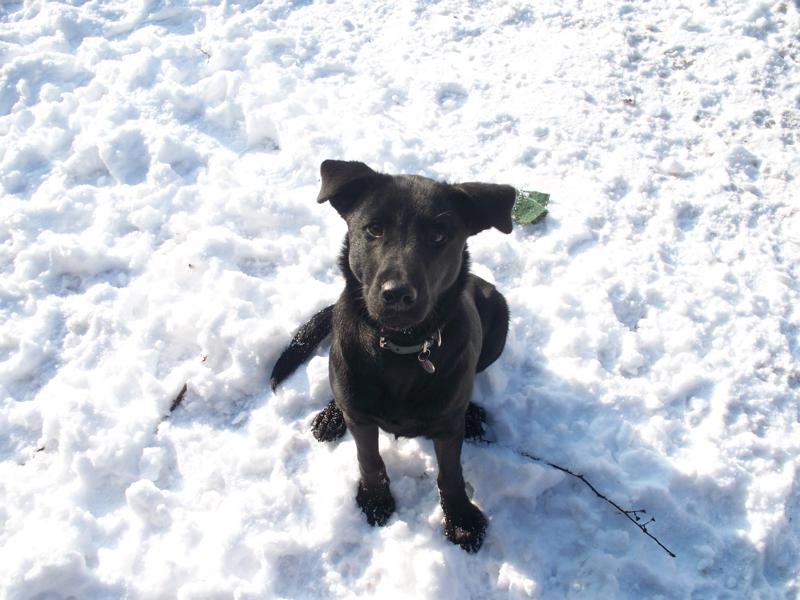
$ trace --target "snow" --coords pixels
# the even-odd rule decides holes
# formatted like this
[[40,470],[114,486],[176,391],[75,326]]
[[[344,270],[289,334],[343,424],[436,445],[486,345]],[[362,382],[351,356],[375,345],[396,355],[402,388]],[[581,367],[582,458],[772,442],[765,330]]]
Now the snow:
[[[662,5],[601,0],[583,3],[316,1],[25,1],[0,3],[0,598],[6,598],[789,598],[800,594],[800,371],[798,333],[800,78],[797,3],[746,0]],[[498,284],[512,308],[512,327],[502,359],[477,379],[474,399],[488,409],[495,446],[466,445],[463,471],[490,523],[484,548],[472,556],[445,541],[435,485],[436,466],[429,440],[380,438],[398,509],[385,528],[370,528],[354,503],[357,468],[352,438],[321,446],[309,434],[310,419],[329,399],[326,346],[273,396],[267,374],[295,328],[336,298],[343,285],[335,263],[345,227],[330,207],[315,204],[319,163],[326,158],[361,160],[382,171],[416,173],[451,181],[483,180],[551,193],[550,215],[541,224],[479,234],[469,242],[475,271]],[[647,528],[678,556],[671,558],[576,479],[522,458],[519,449],[580,472],[617,503],[656,518]],[[185,383],[185,398],[169,411]]]

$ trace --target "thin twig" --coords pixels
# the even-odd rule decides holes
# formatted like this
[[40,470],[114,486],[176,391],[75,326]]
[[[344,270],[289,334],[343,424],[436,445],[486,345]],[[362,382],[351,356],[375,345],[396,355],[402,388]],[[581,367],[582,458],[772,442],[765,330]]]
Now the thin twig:
[[[584,475],[577,474],[569,469],[536,456],[524,451],[513,448],[508,448],[516,453],[528,459],[548,466],[571,476],[581,481],[599,498],[605,501],[613,507],[662,548],[671,557],[676,558],[676,554],[667,548],[664,544],[648,531],[647,525],[656,521],[652,518],[642,525],[640,514],[646,514],[646,510],[642,509],[634,510],[628,510],[624,509],[615,502],[600,492],[592,483],[588,481]],[[496,443],[481,437],[478,441],[488,445]]]
[[183,401],[189,385],[185,383],[174,400],[173,401],[169,410],[170,413],[174,412],[174,411]]

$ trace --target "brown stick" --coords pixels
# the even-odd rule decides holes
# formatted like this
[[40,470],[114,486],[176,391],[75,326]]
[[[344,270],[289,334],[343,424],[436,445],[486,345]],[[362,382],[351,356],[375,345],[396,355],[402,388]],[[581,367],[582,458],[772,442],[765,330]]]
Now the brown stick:
[[182,387],[175,399],[173,401],[168,412],[172,413],[183,401],[188,388],[188,384],[186,382]]

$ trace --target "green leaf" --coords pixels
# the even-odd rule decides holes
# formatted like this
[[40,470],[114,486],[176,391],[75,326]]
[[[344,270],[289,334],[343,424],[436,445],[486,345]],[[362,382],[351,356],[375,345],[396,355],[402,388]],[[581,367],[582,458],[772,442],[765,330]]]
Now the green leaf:
[[539,222],[547,213],[547,206],[549,202],[550,195],[545,193],[534,191],[517,190],[517,196],[512,211],[512,217],[518,224],[529,224]]

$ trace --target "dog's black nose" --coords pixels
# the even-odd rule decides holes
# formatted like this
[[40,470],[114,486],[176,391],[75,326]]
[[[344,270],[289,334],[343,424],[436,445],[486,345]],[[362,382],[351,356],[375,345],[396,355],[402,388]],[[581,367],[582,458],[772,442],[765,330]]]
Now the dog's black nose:
[[381,294],[384,304],[388,306],[399,305],[397,308],[408,308],[416,302],[417,294],[415,288],[410,285],[394,280],[389,280],[382,285]]

